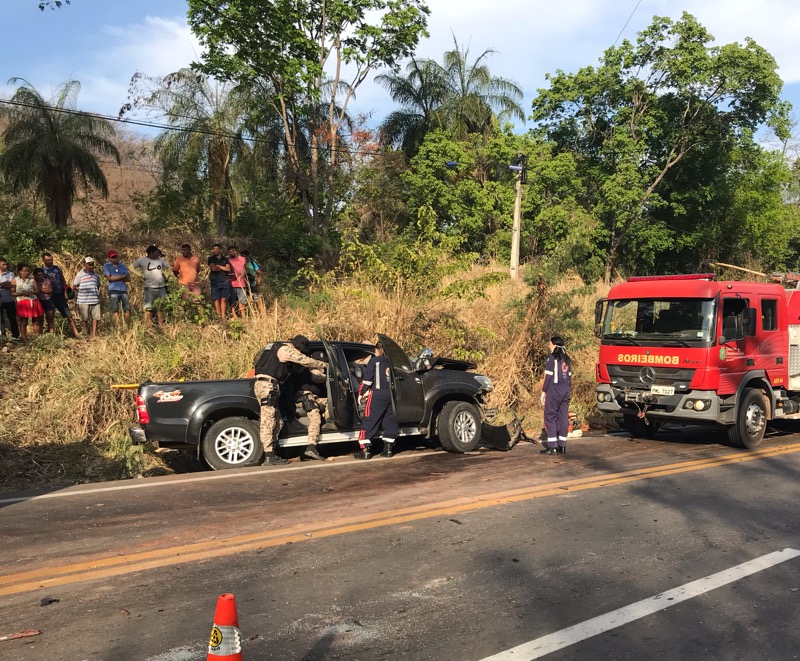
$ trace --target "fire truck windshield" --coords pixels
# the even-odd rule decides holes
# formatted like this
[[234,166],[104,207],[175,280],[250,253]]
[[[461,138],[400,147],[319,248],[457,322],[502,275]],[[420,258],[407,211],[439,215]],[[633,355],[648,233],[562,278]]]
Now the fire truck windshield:
[[714,319],[714,301],[706,299],[631,299],[627,300],[609,300],[603,325],[602,339],[611,343],[639,344],[644,343],[675,343],[686,346],[693,346],[711,341],[713,337]]

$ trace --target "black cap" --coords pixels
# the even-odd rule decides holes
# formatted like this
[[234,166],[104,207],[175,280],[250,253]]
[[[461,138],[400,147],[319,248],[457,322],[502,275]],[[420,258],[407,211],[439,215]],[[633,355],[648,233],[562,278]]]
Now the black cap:
[[299,351],[305,355],[310,355],[311,351],[309,346],[309,342],[308,338],[302,335],[298,335],[290,340],[290,343]]

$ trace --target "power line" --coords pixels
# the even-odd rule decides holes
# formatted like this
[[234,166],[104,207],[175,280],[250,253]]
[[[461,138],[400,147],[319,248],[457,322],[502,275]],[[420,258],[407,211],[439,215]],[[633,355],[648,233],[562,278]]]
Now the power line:
[[[212,137],[221,137],[250,143],[254,145],[268,143],[254,136],[238,135],[230,132],[209,130],[170,125],[118,117],[54,106],[46,106],[49,111],[72,115],[81,115],[107,121],[168,131],[175,131],[192,134],[206,135]],[[326,146],[321,149],[330,153],[334,152],[353,155],[358,154],[373,156],[382,155],[389,155],[393,153],[379,150],[364,150],[349,148],[335,148]],[[17,107],[37,109],[42,107],[35,104],[30,104],[17,101],[0,99],[0,104]],[[291,142],[288,146],[297,146]]]
[[626,21],[616,38],[612,46],[616,46],[617,43],[633,17],[641,3],[641,0],[638,0],[633,10]]

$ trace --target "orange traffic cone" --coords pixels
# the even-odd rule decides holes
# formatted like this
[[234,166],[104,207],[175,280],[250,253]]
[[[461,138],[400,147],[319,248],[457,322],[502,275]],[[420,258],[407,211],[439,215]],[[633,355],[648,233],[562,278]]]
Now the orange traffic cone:
[[214,622],[210,637],[207,661],[217,661],[223,659],[230,661],[243,661],[243,656],[241,648],[241,637],[239,629],[236,603],[234,594],[225,593],[220,595],[218,599],[214,618]]

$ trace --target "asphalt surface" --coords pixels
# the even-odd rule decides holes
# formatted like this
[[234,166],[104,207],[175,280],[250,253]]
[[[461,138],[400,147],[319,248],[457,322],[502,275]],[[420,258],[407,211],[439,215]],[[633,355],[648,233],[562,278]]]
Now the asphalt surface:
[[[170,661],[205,659],[217,595],[229,591],[236,596],[245,659],[414,659],[478,661],[630,605],[784,549],[800,549],[799,495],[800,435],[775,432],[755,454],[720,445],[721,434],[699,429],[692,433],[668,431],[655,441],[608,436],[571,440],[567,457],[542,457],[537,446],[523,444],[506,453],[487,451],[464,456],[430,452],[404,452],[394,459],[359,462],[348,459],[75,487],[32,498],[24,494],[0,494],[3,541],[0,553],[0,636],[35,628],[40,635],[0,642],[1,659],[88,659]],[[798,556],[672,605],[555,651],[547,659],[800,659],[800,560]]]

